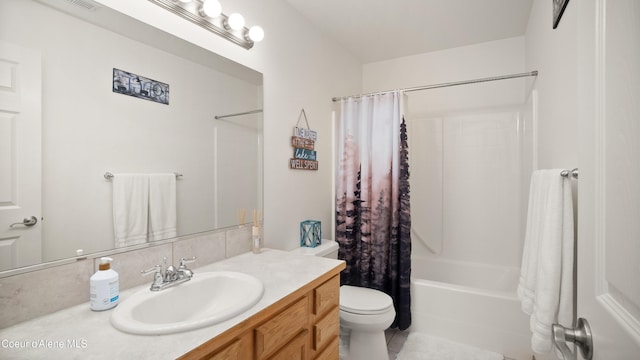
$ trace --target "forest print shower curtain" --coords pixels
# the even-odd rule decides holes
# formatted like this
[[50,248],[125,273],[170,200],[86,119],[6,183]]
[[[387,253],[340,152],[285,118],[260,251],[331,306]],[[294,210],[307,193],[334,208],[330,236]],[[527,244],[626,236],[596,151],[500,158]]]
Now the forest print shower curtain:
[[336,234],[339,245],[339,258],[346,261],[346,268],[341,274],[341,284],[360,286],[382,290],[393,298],[396,311],[396,318],[392,326],[404,330],[411,325],[410,294],[411,253],[408,149],[406,127],[403,116],[404,94],[399,91],[384,94],[343,99],[341,103],[341,113],[338,131],[338,164],[336,184]]

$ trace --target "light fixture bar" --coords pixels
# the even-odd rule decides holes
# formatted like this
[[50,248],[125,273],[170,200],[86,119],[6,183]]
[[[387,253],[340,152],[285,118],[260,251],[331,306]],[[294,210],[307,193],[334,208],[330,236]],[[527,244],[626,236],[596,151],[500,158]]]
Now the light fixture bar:
[[250,30],[245,27],[239,30],[226,29],[224,23],[228,17],[223,13],[219,16],[215,18],[203,17],[200,13],[199,7],[202,5],[202,2],[197,0],[187,3],[177,2],[173,0],[148,0],[158,5],[175,14],[200,26],[246,49],[251,49],[255,43],[244,35]]

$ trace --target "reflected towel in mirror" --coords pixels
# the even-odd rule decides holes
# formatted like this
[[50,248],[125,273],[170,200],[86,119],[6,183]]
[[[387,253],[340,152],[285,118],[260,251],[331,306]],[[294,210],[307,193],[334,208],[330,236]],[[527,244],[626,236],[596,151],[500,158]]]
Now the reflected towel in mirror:
[[173,238],[177,236],[176,174],[172,173],[164,173],[160,174],[149,174],[149,241],[155,241]]
[[149,177],[146,175],[134,174],[114,174],[113,181],[113,211],[115,243],[115,248],[145,243],[147,239],[149,200]]

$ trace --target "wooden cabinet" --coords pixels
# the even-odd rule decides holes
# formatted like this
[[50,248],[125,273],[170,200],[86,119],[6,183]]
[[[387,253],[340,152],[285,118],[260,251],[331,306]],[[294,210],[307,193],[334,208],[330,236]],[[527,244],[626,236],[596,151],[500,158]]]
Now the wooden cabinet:
[[335,338],[339,337],[339,308],[335,307],[315,324],[313,326],[313,348],[315,351],[322,349]]
[[305,329],[292,340],[284,345],[277,353],[273,355],[270,359],[277,360],[302,360],[307,359],[308,339],[308,331]]
[[305,331],[305,336],[309,320],[308,307],[308,297],[305,296],[277,315],[274,316],[261,325],[255,328],[254,332],[255,336],[255,349],[256,359],[260,360],[267,358],[277,350],[281,348],[289,342],[295,335]]
[[246,335],[240,338],[233,341],[229,344],[223,347],[218,351],[213,354],[207,356],[201,357],[205,359],[216,360],[242,360],[251,358],[251,343],[250,334],[246,334]]
[[319,352],[315,358],[315,360],[334,360],[339,359],[339,338],[337,337],[332,340],[330,345],[320,352]]
[[232,328],[185,354],[179,359],[214,359],[263,360],[267,359],[302,360],[337,360],[339,345],[339,273],[344,267],[344,263],[329,272]]
[[335,347],[336,352],[338,348],[337,341],[334,345],[333,341],[338,339],[339,335],[339,276],[335,276],[314,289],[313,292],[312,327],[311,325],[312,334],[311,343],[312,359],[314,359],[328,347]]

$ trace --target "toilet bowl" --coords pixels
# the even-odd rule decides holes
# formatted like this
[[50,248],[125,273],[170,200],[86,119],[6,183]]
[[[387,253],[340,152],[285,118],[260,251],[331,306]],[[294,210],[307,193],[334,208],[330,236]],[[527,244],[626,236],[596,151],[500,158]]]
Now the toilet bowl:
[[[349,344],[341,347],[341,352],[348,350],[347,354],[342,354],[341,359],[350,360],[388,360],[388,354],[384,332],[392,323],[396,315],[392,298],[383,292],[378,290],[348,285],[342,285],[340,289],[340,317],[341,339],[346,338]],[[337,259],[338,245],[335,241],[323,240],[320,246],[313,248],[299,248],[293,251],[303,254]],[[348,338],[343,336],[342,332],[349,333]]]
[[380,291],[372,289],[346,285],[342,285],[340,289],[340,324],[343,329],[350,330],[349,349],[346,359],[355,360],[388,360],[388,354],[384,332],[392,323],[396,314],[391,297]]

